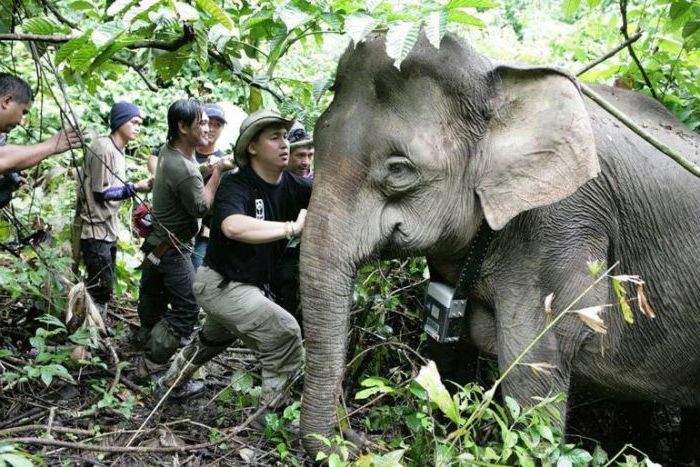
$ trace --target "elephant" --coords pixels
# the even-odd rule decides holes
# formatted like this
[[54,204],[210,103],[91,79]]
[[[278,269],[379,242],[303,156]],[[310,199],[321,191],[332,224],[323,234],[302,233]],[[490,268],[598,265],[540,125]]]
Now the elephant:
[[[383,258],[423,256],[447,283],[457,282],[471,243],[483,223],[494,230],[478,278],[470,290],[464,337],[480,350],[494,354],[503,372],[546,326],[545,299],[552,293],[551,312],[557,316],[594,282],[589,263],[598,260],[606,268],[618,264],[614,273],[639,275],[646,283],[646,298],[657,315],[653,320],[638,313],[633,324],[626,323],[616,304],[601,313],[608,333],[595,332],[574,314],[568,314],[523,357],[526,364],[547,363],[552,369],[548,372],[533,371],[529,365],[517,365],[502,383],[502,392],[527,407],[535,397],[568,392],[573,384],[584,384],[612,397],[668,403],[690,408],[700,405],[700,181],[583,95],[576,80],[561,69],[496,61],[481,55],[461,39],[448,33],[436,50],[422,31],[415,46],[398,68],[385,52],[385,35],[374,32],[362,42],[348,47],[338,64],[333,100],[315,124],[316,175],[301,245],[300,278],[306,353],[306,368],[301,415],[301,434],[332,434],[347,352],[354,275],[361,264]],[[646,131],[697,163],[699,158],[700,139],[653,99],[636,92],[596,85],[594,90],[642,125]],[[618,302],[609,279],[597,282],[575,305],[576,309]],[[303,436],[304,447],[311,453],[324,448],[315,437]],[[560,409],[565,429],[566,403]]]

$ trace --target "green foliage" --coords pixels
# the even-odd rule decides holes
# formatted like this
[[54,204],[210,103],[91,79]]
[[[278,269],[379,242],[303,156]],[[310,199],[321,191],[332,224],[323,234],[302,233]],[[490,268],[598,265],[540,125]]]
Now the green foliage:
[[[700,0],[657,0],[652,2],[629,2],[627,9],[629,35],[642,30],[643,38],[632,45],[635,50],[658,98],[687,125],[694,130],[700,128],[700,82],[697,75],[700,61]],[[555,54],[574,54],[576,61],[586,62],[592,60],[606,51],[616,42],[622,42],[623,36],[618,32],[621,26],[620,11],[617,2],[609,3],[569,1],[564,3],[566,16],[579,15],[576,24],[580,34],[571,35],[552,45]],[[623,52],[583,75],[584,79],[593,81],[614,77],[620,85],[650,93],[640,70],[627,52]]]
[[32,467],[36,465],[47,465],[40,457],[28,453],[20,449],[16,445],[0,442],[0,467]]

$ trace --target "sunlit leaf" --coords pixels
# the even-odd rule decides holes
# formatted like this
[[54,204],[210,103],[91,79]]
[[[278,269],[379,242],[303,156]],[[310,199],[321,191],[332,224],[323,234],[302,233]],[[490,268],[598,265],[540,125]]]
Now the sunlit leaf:
[[580,6],[580,0],[563,0],[562,5],[563,12],[564,16],[569,17],[573,16],[578,10]]
[[462,8],[479,8],[484,9],[498,7],[499,5],[498,3],[490,0],[450,0],[446,6],[447,9]]
[[67,28],[52,18],[44,17],[40,16],[27,19],[22,22],[22,27],[24,32],[28,33],[44,35],[50,35],[60,33],[66,33],[70,31]]
[[394,66],[400,69],[400,64],[408,55],[417,41],[420,25],[419,23],[407,22],[397,22],[390,25],[386,37],[386,51],[388,56],[394,60]]
[[181,21],[190,22],[197,21],[199,18],[199,14],[197,10],[189,4],[182,2],[177,1],[174,2],[175,10],[179,17]]
[[213,0],[196,0],[196,4],[199,8],[207,13],[215,19],[222,25],[229,30],[234,30],[234,24],[233,22],[226,12],[221,9]]
[[290,31],[304,23],[312,17],[307,13],[295,8],[283,8],[278,12],[278,16],[284,24],[288,31]]
[[62,62],[70,57],[78,50],[83,47],[86,42],[89,41],[90,30],[85,34],[70,40],[59,47],[56,53],[55,58],[57,64]]
[[330,87],[333,83],[333,78],[321,78],[313,81],[312,84],[313,96],[314,102],[318,103],[323,95]]
[[450,22],[464,24],[468,25],[475,26],[482,28],[486,26],[484,22],[478,18],[470,14],[458,9],[454,9],[448,11],[448,21]]
[[439,49],[441,41],[446,31],[448,16],[447,11],[443,10],[440,10],[429,13],[425,19],[425,32],[428,39],[433,46],[437,49]]
[[133,4],[137,2],[137,0],[116,0],[107,8],[106,13],[109,16],[114,16],[120,13],[128,7]]
[[457,406],[442,382],[436,366],[433,361],[429,361],[428,364],[423,366],[415,380],[419,384],[427,391],[430,400],[435,403],[442,412],[446,416],[455,423],[459,423],[460,419]]
[[359,14],[350,16],[345,18],[345,31],[352,39],[355,46],[363,40],[369,32],[371,32],[378,23],[377,20],[370,16],[361,14]]
[[[123,19],[126,23],[130,23],[137,17],[142,14],[147,12],[152,8],[160,4],[160,0],[141,0],[138,5],[131,8],[124,13]],[[165,14],[165,12],[173,18],[175,19],[175,10],[171,11],[166,8],[163,8]],[[161,19],[166,16],[161,15]]]
[[514,420],[519,418],[520,414],[520,407],[517,401],[511,397],[506,395],[505,399],[506,405],[511,415],[511,416]]

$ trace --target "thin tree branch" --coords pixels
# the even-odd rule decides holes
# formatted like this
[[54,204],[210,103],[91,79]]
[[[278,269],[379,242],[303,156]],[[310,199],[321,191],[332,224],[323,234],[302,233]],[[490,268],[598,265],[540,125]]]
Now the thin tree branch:
[[41,4],[50,10],[58,20],[73,29],[79,29],[79,25],[65,17],[61,13],[51,1],[44,0],[40,0]]
[[684,168],[695,176],[700,177],[700,167],[654,137],[640,127],[627,116],[609,103],[589,87],[583,84],[580,84],[582,92],[627,126],[629,128],[653,146],[668,156]]
[[[27,33],[0,33],[0,42],[5,41],[38,42],[61,44],[67,42],[77,36],[55,35],[25,34]],[[146,40],[135,42],[126,46],[127,49],[133,50],[145,48],[149,48],[170,51],[175,51],[192,40],[189,34],[183,34],[182,36],[172,41],[154,40]]]
[[143,72],[143,67],[132,62],[128,60],[117,57],[112,57],[111,60],[118,63],[128,66],[136,72],[151,91],[156,92],[160,89],[156,85],[150,82]]
[[642,32],[638,31],[637,33],[616,47],[611,51],[592,62],[586,65],[574,74],[575,76],[579,76],[601,63],[615,55],[621,50],[626,47],[635,42],[642,36]]
[[213,50],[209,50],[209,57],[221,64],[233,73],[237,77],[249,85],[249,86],[263,90],[269,93],[278,101],[281,101],[285,98],[271,88],[253,80],[254,79],[241,71],[236,69],[230,61],[223,55]]
[[16,41],[25,42],[32,41],[50,43],[64,43],[73,38],[73,36],[53,35],[46,35],[22,33],[0,33],[0,41]]
[[[630,42],[627,46],[627,48],[633,60],[636,64],[643,78],[653,97],[657,100],[657,96],[652,84],[634,50]],[[626,40],[629,41],[627,15],[627,0],[620,0],[620,8],[622,19],[622,25],[620,30]]]

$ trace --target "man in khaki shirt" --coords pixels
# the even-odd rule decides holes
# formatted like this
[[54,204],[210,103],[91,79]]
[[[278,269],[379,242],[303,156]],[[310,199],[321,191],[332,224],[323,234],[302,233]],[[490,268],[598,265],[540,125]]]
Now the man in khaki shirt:
[[87,271],[87,282],[88,290],[100,312],[104,315],[109,301],[112,295],[117,248],[118,228],[118,210],[122,200],[132,197],[138,192],[150,192],[151,180],[147,179],[134,183],[125,181],[125,168],[124,151],[127,144],[137,138],[143,120],[137,106],[127,102],[118,102],[113,105],[110,114],[111,135],[97,138],[87,151],[82,168],[78,193],[78,209],[80,220],[80,249]]

